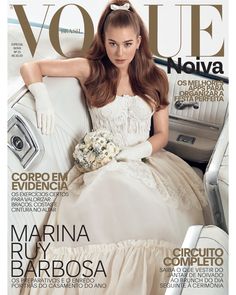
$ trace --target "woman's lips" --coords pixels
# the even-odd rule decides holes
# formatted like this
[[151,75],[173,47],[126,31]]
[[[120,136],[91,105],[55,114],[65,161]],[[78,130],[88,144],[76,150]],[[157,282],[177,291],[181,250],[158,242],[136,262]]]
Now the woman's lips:
[[127,60],[123,59],[115,59],[115,62],[118,63],[123,63]]

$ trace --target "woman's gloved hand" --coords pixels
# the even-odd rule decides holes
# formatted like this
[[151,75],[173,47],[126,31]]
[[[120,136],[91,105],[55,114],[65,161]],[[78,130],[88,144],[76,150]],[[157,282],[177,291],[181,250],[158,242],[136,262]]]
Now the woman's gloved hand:
[[140,160],[143,158],[150,156],[152,153],[152,145],[148,140],[146,141],[141,143],[134,146],[124,148],[116,157],[117,160],[120,161],[139,160]]
[[33,95],[35,99],[36,112],[37,116],[37,127],[41,129],[42,134],[46,134],[47,135],[52,134],[54,127],[54,123],[55,119],[53,106],[50,99],[47,89],[44,83],[42,82],[37,82],[29,85],[28,88]]

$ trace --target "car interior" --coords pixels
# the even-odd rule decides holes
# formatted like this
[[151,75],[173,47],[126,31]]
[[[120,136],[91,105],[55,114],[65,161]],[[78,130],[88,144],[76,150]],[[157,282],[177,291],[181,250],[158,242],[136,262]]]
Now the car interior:
[[[205,281],[201,277],[206,277],[206,273],[203,272],[206,271],[206,267],[202,266],[196,268],[189,266],[175,267],[170,278],[169,282],[171,282],[175,274],[181,275],[183,280],[188,279],[191,281],[191,278],[198,278],[196,285],[197,287],[189,288],[185,288],[180,284],[176,284],[175,288],[168,288],[165,293],[165,295],[195,295],[199,294],[204,295],[223,295],[228,294],[228,288],[227,284],[228,280],[228,260],[229,256],[228,251],[228,240],[227,233],[220,228],[214,225],[205,226],[199,225],[195,225],[189,227],[182,245],[182,249],[222,249],[222,255],[221,257],[223,261],[222,265],[218,267],[219,273],[215,272],[212,268],[210,273],[208,273],[208,277]],[[200,285],[206,283],[211,282],[215,282],[215,285],[212,283],[211,287],[203,287]],[[211,273],[217,277],[213,279],[209,277]],[[201,269],[201,272],[199,276],[199,269]],[[220,282],[222,283],[221,287],[220,287]],[[187,256],[181,256],[184,258]]]

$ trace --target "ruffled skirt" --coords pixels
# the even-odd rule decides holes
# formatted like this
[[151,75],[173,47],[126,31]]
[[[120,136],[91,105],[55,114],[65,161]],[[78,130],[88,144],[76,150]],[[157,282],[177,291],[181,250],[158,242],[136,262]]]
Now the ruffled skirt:
[[[59,295],[63,294],[78,295],[88,294],[105,295],[157,295],[161,295],[165,293],[165,285],[168,281],[168,274],[160,269],[164,267],[163,262],[163,257],[167,257],[172,255],[173,245],[166,242],[159,242],[155,240],[137,241],[129,240],[113,244],[109,244],[93,245],[73,248],[69,247],[51,248],[47,255],[47,261],[51,266],[47,273],[42,270],[40,279],[32,278],[32,284],[34,287],[23,289],[21,294],[27,294],[38,295],[45,294]],[[38,271],[39,261],[41,261],[41,267],[45,268],[43,252],[35,262],[35,271]],[[52,276],[53,268],[54,266],[54,275]],[[64,275],[61,276],[64,271]]]
[[[47,253],[47,261],[59,268],[48,279],[57,279],[60,283],[52,285],[49,280],[45,287],[39,287],[37,281],[35,287],[24,288],[21,294],[53,294],[57,295],[66,294],[138,295],[161,295],[165,293],[165,284],[168,280],[167,272],[162,271],[164,258],[172,255],[173,248],[181,246],[188,227],[195,224],[204,224],[210,222],[210,215],[201,180],[189,166],[184,161],[172,154],[163,150],[144,161],[118,162],[114,161],[95,171],[84,174],[79,173],[75,165],[68,174],[69,196],[57,200],[57,211],[52,213],[48,223],[54,225],[63,225],[69,228],[75,224],[79,226],[84,225],[90,239],[74,243],[68,238],[51,245]],[[42,272],[40,278],[45,280],[48,276],[47,272]],[[42,253],[35,262],[36,268],[42,258]],[[79,278],[90,279],[86,282],[78,281]],[[61,263],[68,272],[60,270]],[[37,276],[32,272],[32,276],[37,280]],[[100,271],[96,272],[97,266]]]

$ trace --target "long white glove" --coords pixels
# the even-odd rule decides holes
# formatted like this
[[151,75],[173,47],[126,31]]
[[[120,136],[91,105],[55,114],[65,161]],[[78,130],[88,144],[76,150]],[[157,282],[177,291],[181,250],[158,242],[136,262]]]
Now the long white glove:
[[152,153],[152,144],[148,141],[146,141],[131,147],[127,147],[122,150],[116,157],[117,160],[120,161],[139,160],[140,160],[143,158],[150,156]]
[[35,103],[37,116],[37,122],[38,128],[40,128],[42,133],[47,135],[52,133],[54,128],[54,121],[55,119],[54,114],[54,110],[45,84],[42,82],[37,82],[29,85],[28,88],[33,95],[35,99]]

